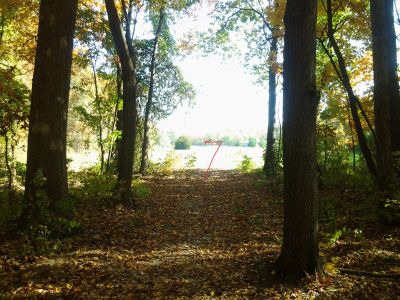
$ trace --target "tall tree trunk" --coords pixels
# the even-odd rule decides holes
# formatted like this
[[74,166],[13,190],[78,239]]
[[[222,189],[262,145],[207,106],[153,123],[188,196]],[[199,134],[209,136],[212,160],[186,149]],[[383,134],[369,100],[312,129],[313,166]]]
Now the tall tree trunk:
[[118,180],[117,187],[121,202],[128,206],[133,205],[133,195],[131,187],[133,175],[133,171],[134,153],[136,133],[136,82],[134,65],[131,58],[125,38],[122,31],[121,25],[115,5],[114,0],[105,0],[109,23],[115,46],[120,60],[121,66],[123,86],[123,100],[122,123],[122,136],[118,156]]
[[348,118],[349,126],[351,134],[352,146],[352,164],[354,174],[356,170],[356,155],[355,144],[355,140],[353,130],[353,126],[352,126],[350,113],[348,111]]
[[393,0],[371,0],[370,5],[372,37],[373,60],[374,80],[374,103],[375,125],[377,140],[376,139],[378,153],[377,158],[377,179],[378,187],[382,190],[387,190],[392,177],[392,151],[400,151],[400,106],[399,87],[397,73],[396,38],[394,27],[393,4]]
[[[270,61],[270,65],[268,70],[269,82],[269,92],[268,115],[268,120],[267,141],[266,152],[263,171],[266,176],[274,176],[276,172],[276,165],[274,145],[275,140],[274,137],[274,131],[276,108],[276,73],[274,64],[276,61]],[[271,40],[270,53],[271,57],[276,57],[277,49],[277,37],[273,37]]]
[[4,15],[4,13],[2,9],[0,16],[0,46],[2,45],[4,32],[6,19]]
[[282,123],[278,114],[279,131],[279,137],[277,151],[277,155],[276,160],[277,164],[281,162],[281,152],[283,151],[282,146]]
[[5,136],[5,161],[7,170],[8,184],[8,193],[10,194],[13,189],[14,183],[14,179],[13,172],[10,160],[9,153],[10,143],[8,135],[8,133],[6,133]]
[[285,27],[284,59],[283,74],[283,143],[284,165],[284,218],[283,241],[281,252],[275,266],[277,274],[290,281],[296,280],[304,276],[308,273],[313,273],[319,268],[317,232],[318,228],[317,211],[317,179],[316,156],[316,116],[319,96],[316,90],[315,70],[316,66],[316,16],[317,0],[288,0],[284,19]]
[[158,42],[161,31],[163,21],[164,17],[164,10],[161,6],[159,14],[159,20],[155,34],[153,42],[150,67],[149,89],[148,94],[147,101],[145,109],[144,123],[143,136],[141,159],[140,169],[140,173],[143,175],[145,172],[147,165],[148,157],[149,135],[149,119],[152,107],[153,102],[154,88],[154,82],[156,62],[156,58]]
[[[105,154],[103,138],[103,136],[102,115],[100,115],[99,122],[99,123],[97,127],[98,133],[97,131],[98,137],[98,144],[100,148],[100,169],[101,173],[103,173],[104,167]],[[91,57],[91,62],[93,79],[94,83],[95,91],[95,107],[100,110],[100,101],[99,97],[98,84],[96,68],[95,63]]]
[[328,34],[328,38],[338,60],[339,71],[336,67],[335,71],[340,73],[338,74],[347,93],[351,112],[360,147],[369,171],[372,176],[376,178],[376,166],[365,136],[359,116],[357,104],[358,106],[359,101],[352,88],[346,67],[345,61],[338,45],[334,36],[333,21],[332,2],[331,0],[327,0],[327,4]]
[[324,128],[324,158],[323,171],[326,171],[327,169],[327,152],[328,148],[327,133],[327,125],[326,125],[322,128]]
[[[117,97],[114,110],[113,118],[111,128],[111,132],[114,132],[114,128],[118,131],[122,129],[122,125],[120,121],[121,118],[119,108],[119,102],[121,98],[121,87],[122,83],[121,78],[121,73],[119,65],[117,65],[116,83],[117,93]],[[109,146],[108,153],[107,161],[107,165],[106,168],[108,173],[110,170],[110,164],[115,152],[118,153],[119,146],[120,142],[120,138],[115,139],[113,138]],[[115,147],[116,151],[114,149]]]
[[[32,88],[27,158],[27,166],[25,184],[25,199],[27,206],[21,216],[21,227],[31,224],[46,222],[41,215],[37,202],[44,200],[36,198],[38,194],[44,195],[48,198],[50,210],[57,215],[61,215],[68,218],[72,218],[72,212],[61,212],[58,205],[67,199],[68,192],[66,158],[66,133],[71,71],[73,40],[77,7],[77,0],[66,1],[62,0],[42,0],[40,5],[38,38]],[[41,175],[45,179],[44,184],[40,185],[37,180]]]

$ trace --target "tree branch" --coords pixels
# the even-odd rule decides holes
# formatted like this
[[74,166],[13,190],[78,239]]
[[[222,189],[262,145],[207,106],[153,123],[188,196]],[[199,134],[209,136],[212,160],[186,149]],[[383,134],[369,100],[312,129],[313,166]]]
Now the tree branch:
[[339,273],[345,274],[361,276],[375,277],[382,278],[387,278],[400,279],[400,274],[396,274],[390,273],[392,274],[385,273],[371,272],[360,270],[349,269],[343,268],[338,268],[337,270],[341,272]]

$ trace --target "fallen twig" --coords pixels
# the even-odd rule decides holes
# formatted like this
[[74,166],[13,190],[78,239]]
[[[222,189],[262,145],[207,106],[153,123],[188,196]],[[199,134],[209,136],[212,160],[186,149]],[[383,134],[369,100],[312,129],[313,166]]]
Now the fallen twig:
[[372,277],[387,278],[400,279],[400,274],[386,273],[371,272],[359,270],[350,269],[342,268],[338,268],[338,272],[339,271],[344,274]]

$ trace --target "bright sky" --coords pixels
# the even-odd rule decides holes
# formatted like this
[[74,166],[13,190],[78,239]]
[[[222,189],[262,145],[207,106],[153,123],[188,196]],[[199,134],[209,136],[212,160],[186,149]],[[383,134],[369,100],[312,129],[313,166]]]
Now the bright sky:
[[185,58],[179,65],[187,81],[192,83],[196,91],[196,103],[194,107],[184,107],[180,108],[167,119],[163,120],[159,123],[159,128],[164,131],[172,130],[178,135],[184,134],[197,135],[202,135],[208,133],[228,132],[237,133],[241,131],[248,133],[254,133],[266,130],[267,122],[267,89],[263,89],[259,86],[253,85],[251,76],[245,73],[245,69],[241,67],[240,62],[233,59],[224,62],[219,56],[210,56],[204,58],[192,57]]
[[[185,77],[194,87],[197,93],[194,108],[186,107],[180,108],[168,118],[159,122],[158,128],[163,132],[173,131],[177,135],[203,135],[207,133],[234,133],[232,134],[266,132],[267,126],[267,107],[268,91],[267,86],[263,87],[253,84],[255,80],[243,66],[242,58],[236,58],[224,59],[216,54],[203,57],[194,54],[185,58],[178,63]],[[207,6],[196,12],[197,20],[188,17],[177,21],[172,29],[178,39],[188,32],[205,31],[209,28],[210,20],[207,16]],[[281,106],[281,94],[278,90],[277,109]],[[395,0],[398,9],[400,5],[400,0]],[[278,111],[278,117],[282,113]]]
[[[232,133],[232,134],[265,132],[267,127],[267,105],[268,93],[267,88],[252,83],[256,80],[242,66],[242,58],[235,58],[225,59],[217,55],[202,56],[194,54],[186,57],[181,61],[177,62],[181,69],[187,81],[193,85],[197,93],[194,107],[181,107],[168,118],[159,122],[158,128],[163,132],[173,131],[178,135],[203,135],[207,133]],[[206,31],[209,27],[210,20],[208,19],[204,10],[198,12],[196,21],[186,19],[178,20],[172,29],[178,39],[186,32],[195,31]]]

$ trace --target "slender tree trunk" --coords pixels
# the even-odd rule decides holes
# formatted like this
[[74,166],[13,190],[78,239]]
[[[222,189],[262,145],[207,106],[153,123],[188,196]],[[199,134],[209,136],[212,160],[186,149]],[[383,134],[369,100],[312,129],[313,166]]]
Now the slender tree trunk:
[[279,131],[279,137],[278,142],[277,153],[276,162],[277,164],[281,162],[281,157],[282,141],[282,123],[278,114]]
[[[98,135],[98,144],[100,148],[100,164],[101,162],[100,170],[103,174],[105,155],[103,139],[103,130],[102,121],[102,117],[100,114],[99,124],[97,125]],[[93,78],[95,90],[95,105],[98,110],[100,107],[100,102],[98,88],[98,83],[95,62],[93,62],[93,58],[91,58],[91,62]]]
[[342,54],[334,36],[333,21],[332,2],[331,0],[327,0],[327,8],[328,30],[328,38],[338,60],[339,71],[335,67],[335,70],[341,74],[338,74],[347,93],[351,112],[360,147],[370,173],[374,177],[376,177],[376,166],[365,136],[359,116],[357,104],[358,106],[359,101],[352,88],[346,67],[346,65]]
[[[119,119],[120,119],[118,115],[119,111],[119,102],[121,98],[121,84],[122,84],[119,65],[118,67],[117,65],[117,81],[116,79],[117,86],[116,84],[117,90],[117,99],[115,105],[112,123],[111,128],[111,132],[114,132],[114,128],[117,130],[121,130],[122,126],[122,124],[120,124]],[[111,161],[114,151],[114,145],[117,150],[116,152],[118,152],[120,139],[119,138],[115,140],[113,139],[110,144],[108,151],[107,164],[106,168],[108,173],[110,171],[110,167]]]
[[136,132],[136,82],[134,65],[131,58],[125,38],[122,31],[121,25],[115,5],[114,0],[105,0],[109,23],[115,46],[120,60],[121,66],[123,86],[123,100],[122,123],[122,136],[118,156],[118,182],[117,187],[121,202],[128,206],[133,205],[133,195],[131,187],[133,175],[133,167]]
[[353,130],[353,126],[352,126],[350,113],[348,113],[348,119],[350,131],[351,132],[352,148],[353,164],[353,170],[354,174],[356,170],[356,159],[355,142]]
[[316,116],[319,96],[316,90],[315,70],[316,66],[316,16],[317,0],[288,0],[284,19],[285,27],[284,59],[283,74],[283,143],[284,165],[284,219],[283,242],[280,256],[276,262],[275,269],[277,274],[290,281],[296,280],[319,269],[318,249],[317,190],[316,143]]
[[98,141],[100,148],[100,160],[101,164],[100,169],[101,173],[103,173],[105,161],[105,154],[103,138],[103,132],[102,119],[100,119],[100,123],[98,127],[98,135],[99,143]]
[[[40,5],[38,38],[32,88],[27,158],[27,166],[25,184],[25,200],[27,205],[21,216],[21,227],[31,224],[47,222],[41,216],[37,201],[44,201],[37,198],[38,193],[48,198],[50,210],[57,215],[61,215],[68,218],[72,218],[72,212],[61,212],[58,204],[66,201],[68,193],[66,158],[66,133],[71,71],[73,40],[77,7],[77,0],[66,1],[62,0],[42,0]],[[38,180],[42,175],[45,180],[43,185],[38,184]]]
[[14,181],[13,172],[12,167],[10,162],[9,153],[10,144],[8,134],[7,132],[5,135],[5,161],[7,170],[8,178],[8,183],[7,185],[8,189],[8,193],[11,193],[12,189],[13,191]]
[[393,4],[393,0],[371,0],[370,3],[372,38],[374,81],[374,107],[377,150],[377,180],[378,186],[383,192],[389,188],[392,177],[392,151],[400,151],[400,106],[399,87],[397,73],[396,38],[394,27]]
[[145,172],[147,166],[148,158],[149,134],[149,119],[152,107],[153,102],[154,88],[154,82],[156,62],[156,58],[158,42],[161,31],[163,21],[164,17],[164,9],[161,7],[159,15],[159,20],[155,35],[153,42],[152,53],[150,67],[149,89],[148,94],[147,101],[145,109],[143,137],[142,150],[140,169],[140,173],[143,175]]
[[[128,8],[126,5],[125,0],[121,0],[122,8],[124,14],[125,28],[125,38],[129,53],[132,59],[132,62],[135,63],[134,60],[134,50],[132,40],[133,42],[133,33],[131,29],[131,25],[133,8],[134,2],[133,0],[129,0],[128,4]],[[136,21],[135,19],[135,23],[136,25]]]
[[[276,109],[276,75],[275,66],[272,65],[276,62],[273,62],[271,60],[268,72],[269,80],[269,94],[268,117],[267,144],[266,149],[266,154],[264,164],[264,174],[267,176],[274,176],[276,173],[276,164],[274,144],[275,143],[274,134],[274,130]],[[277,37],[274,37],[271,39],[270,54],[272,57],[276,57],[277,49]]]
[[4,32],[5,27],[5,23],[6,19],[4,15],[3,11],[1,11],[0,18],[0,46],[2,45]]
[[327,129],[325,125],[324,130],[324,171],[328,170],[327,169],[327,150],[328,146],[327,137],[327,133],[326,131]]

